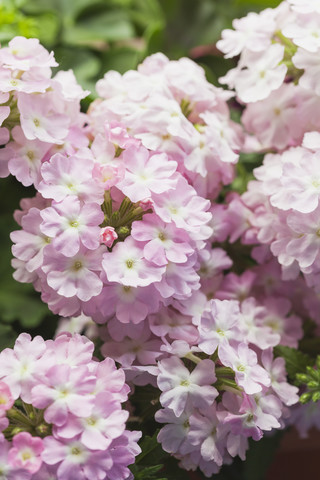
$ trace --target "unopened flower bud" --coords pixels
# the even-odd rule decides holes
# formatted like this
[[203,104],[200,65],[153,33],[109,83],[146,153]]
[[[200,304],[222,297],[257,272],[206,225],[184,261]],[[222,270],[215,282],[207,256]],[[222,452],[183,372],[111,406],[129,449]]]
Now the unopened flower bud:
[[105,244],[107,247],[111,247],[113,243],[118,237],[118,236],[114,228],[110,226],[108,226],[103,228],[102,228],[100,232],[100,239],[101,243]]

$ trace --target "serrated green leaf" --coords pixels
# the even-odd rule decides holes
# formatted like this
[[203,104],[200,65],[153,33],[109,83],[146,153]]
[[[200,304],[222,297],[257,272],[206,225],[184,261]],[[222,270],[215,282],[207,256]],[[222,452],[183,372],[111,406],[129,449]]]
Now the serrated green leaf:
[[287,373],[291,381],[295,381],[297,373],[304,373],[307,366],[311,366],[314,364],[314,360],[308,355],[294,348],[290,347],[279,345],[274,348],[274,352],[276,356],[282,356],[285,360]]

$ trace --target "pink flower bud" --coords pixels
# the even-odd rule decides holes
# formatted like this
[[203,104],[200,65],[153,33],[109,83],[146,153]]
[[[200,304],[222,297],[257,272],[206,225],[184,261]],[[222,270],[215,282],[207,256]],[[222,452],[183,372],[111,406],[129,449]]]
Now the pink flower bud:
[[145,199],[140,201],[139,204],[141,208],[145,211],[150,210],[148,209],[153,209],[154,202],[153,201],[151,198],[147,198]]
[[111,247],[113,243],[118,237],[118,236],[114,228],[110,226],[108,226],[103,228],[102,228],[100,232],[100,239],[101,243],[105,244],[107,247]]

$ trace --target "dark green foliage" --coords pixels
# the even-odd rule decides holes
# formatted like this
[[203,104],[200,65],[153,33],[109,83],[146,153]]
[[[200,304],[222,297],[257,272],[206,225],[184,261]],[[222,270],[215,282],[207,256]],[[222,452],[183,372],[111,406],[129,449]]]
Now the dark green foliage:
[[317,356],[316,362],[314,366],[309,366],[311,365],[306,366],[305,372],[296,374],[296,381],[298,385],[305,386],[306,390],[300,397],[300,403],[306,403],[310,401],[316,402],[320,400],[320,355]]
[[286,346],[278,345],[274,350],[275,356],[280,356],[284,358],[286,363],[286,368],[289,379],[294,382],[298,373],[304,372],[307,366],[311,366],[314,364],[314,360],[308,355],[296,349]]

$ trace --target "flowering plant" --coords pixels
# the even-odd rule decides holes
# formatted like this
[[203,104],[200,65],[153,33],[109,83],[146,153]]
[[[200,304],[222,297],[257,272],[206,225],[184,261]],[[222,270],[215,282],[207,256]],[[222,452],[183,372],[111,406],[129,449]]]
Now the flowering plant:
[[[24,186],[33,185],[36,195],[22,199],[13,216],[21,228],[11,233],[14,277],[18,282],[32,284],[50,310],[64,318],[53,341],[21,333],[13,348],[0,352],[0,474],[7,479],[107,479],[154,478],[163,465],[138,466],[146,451],[161,443],[161,455],[170,454],[183,470],[199,470],[209,478],[236,457],[245,460],[250,440],[257,441],[294,423],[304,437],[312,426],[319,426],[320,372],[319,340],[320,178],[317,168],[320,146],[319,94],[316,80],[319,45],[320,11],[316,1],[286,0],[277,7],[233,21],[234,30],[224,30],[217,46],[227,58],[238,57],[238,64],[219,80],[233,90],[225,90],[208,82],[203,69],[187,57],[171,62],[162,52],[149,56],[135,69],[122,74],[110,70],[97,84],[98,97],[83,114],[79,103],[89,93],[79,86],[72,71],[60,71],[52,76],[55,59],[36,39],[16,37],[0,50],[0,176],[14,175]],[[240,152],[264,156],[243,193],[236,189]],[[230,99],[241,112],[241,123],[231,120]],[[142,452],[134,466],[129,470],[140,450],[140,431],[154,437],[141,443]],[[128,418],[137,430],[125,429]]]

